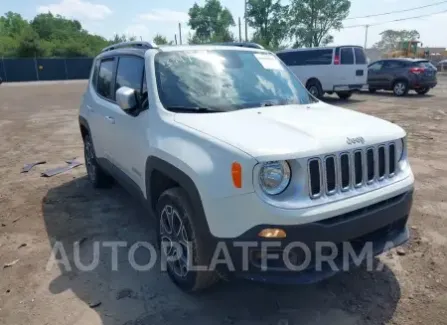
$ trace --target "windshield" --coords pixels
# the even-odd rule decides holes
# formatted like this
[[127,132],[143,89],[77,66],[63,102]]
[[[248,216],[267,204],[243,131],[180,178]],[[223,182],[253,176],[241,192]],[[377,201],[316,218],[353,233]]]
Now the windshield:
[[264,106],[295,104],[305,104],[316,102],[315,98],[311,96],[299,81],[275,55],[263,52],[226,50],[193,50],[189,51],[159,52],[155,58],[155,69],[158,91],[160,99],[165,108],[178,111],[195,109],[207,112],[212,111],[226,111]]

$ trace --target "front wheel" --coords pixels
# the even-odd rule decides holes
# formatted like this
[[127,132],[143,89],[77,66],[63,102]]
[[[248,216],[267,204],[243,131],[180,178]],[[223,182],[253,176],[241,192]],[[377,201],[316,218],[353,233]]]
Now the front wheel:
[[407,82],[405,81],[396,81],[393,86],[393,93],[397,96],[405,96],[408,92],[409,91]]
[[157,203],[158,237],[158,242],[166,270],[172,281],[183,290],[188,292],[201,291],[211,286],[219,280],[218,272],[214,271],[202,271],[190,266],[209,266],[209,255],[207,243],[204,243],[197,232],[192,221],[193,215],[193,211],[186,193],[182,188],[177,187],[169,189],[162,193]]
[[319,99],[323,97],[324,93],[321,85],[319,81],[315,80],[309,81],[306,87],[309,92],[315,97]]
[[348,91],[349,92],[337,92],[337,94],[339,98],[344,100],[348,99],[352,96],[352,92]]
[[422,88],[414,90],[418,93],[416,94],[423,95],[424,95],[428,93],[430,89],[431,88]]

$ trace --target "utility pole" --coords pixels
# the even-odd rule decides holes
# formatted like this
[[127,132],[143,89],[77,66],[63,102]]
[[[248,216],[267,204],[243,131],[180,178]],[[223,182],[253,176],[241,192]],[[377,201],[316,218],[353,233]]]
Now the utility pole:
[[175,40],[175,44],[178,45],[177,40],[177,34],[174,35]]
[[239,34],[239,41],[242,42],[242,38],[241,23],[241,19],[239,16],[238,20]]
[[365,25],[365,34],[364,45],[364,49],[368,48],[367,47],[368,30],[369,25]]
[[181,28],[181,24],[180,21],[178,25],[179,27],[179,40],[181,46],[182,44],[182,33]]
[[245,0],[244,16],[245,24],[245,41],[248,42],[248,29],[247,12],[248,0]]

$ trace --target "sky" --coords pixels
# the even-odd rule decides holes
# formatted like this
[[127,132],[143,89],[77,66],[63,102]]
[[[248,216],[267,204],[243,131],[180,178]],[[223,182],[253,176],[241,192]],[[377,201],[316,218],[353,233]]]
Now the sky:
[[[203,4],[206,0],[165,0],[161,1],[147,0],[23,0],[16,1],[0,0],[0,14],[11,11],[20,13],[25,19],[32,19],[36,14],[50,12],[79,20],[88,31],[111,39],[114,34],[125,34],[151,41],[157,33],[167,36],[168,40],[173,40],[179,29],[178,24],[182,25],[182,36],[184,44],[190,31],[187,26],[188,10],[194,3]],[[402,18],[411,17],[445,11],[437,15],[404,21],[388,23],[368,28],[367,47],[380,40],[380,33],[387,29],[417,29],[421,36],[420,40],[424,46],[437,47],[447,47],[447,2],[439,5],[402,13],[370,18],[354,19],[349,19],[343,22],[345,27],[379,23]],[[351,0],[351,10],[348,18],[369,15],[421,6],[441,1],[439,0],[430,0],[426,2],[415,0]],[[345,28],[339,31],[333,31],[334,45],[364,45],[365,39],[365,28],[360,26],[355,28]],[[236,22],[238,18],[244,16],[244,0],[221,0],[222,5],[226,7],[231,11]],[[239,33],[236,25],[231,30],[237,38]],[[282,0],[283,5],[289,0]]]

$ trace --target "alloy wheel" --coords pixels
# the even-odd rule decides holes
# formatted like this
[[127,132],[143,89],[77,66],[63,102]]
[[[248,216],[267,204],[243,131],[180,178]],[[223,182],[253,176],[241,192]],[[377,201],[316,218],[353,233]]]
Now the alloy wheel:
[[402,82],[397,82],[399,83],[396,83],[394,87],[394,91],[396,94],[397,95],[402,95],[404,94],[406,89],[406,85]]
[[166,205],[161,212],[160,221],[160,238],[162,251],[166,258],[168,263],[170,266],[172,271],[180,278],[185,278],[188,273],[188,258],[189,254],[188,243],[188,235],[183,221],[177,209],[170,205]]

